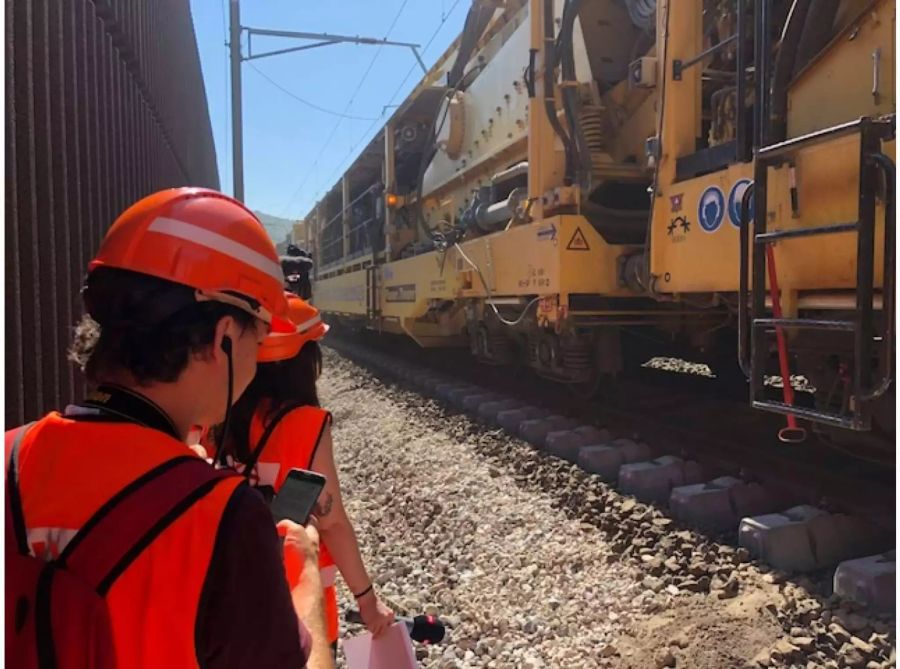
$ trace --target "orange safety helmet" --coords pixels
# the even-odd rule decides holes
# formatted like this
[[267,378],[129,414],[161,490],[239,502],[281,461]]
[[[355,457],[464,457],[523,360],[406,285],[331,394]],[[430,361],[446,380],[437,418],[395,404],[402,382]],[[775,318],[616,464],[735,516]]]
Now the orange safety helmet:
[[278,318],[273,319],[270,332],[259,347],[257,361],[261,363],[275,362],[290,359],[296,356],[307,342],[320,340],[329,330],[329,326],[323,322],[317,308],[292,293],[285,292],[288,305],[288,319]]
[[89,272],[101,267],[117,268],[149,275],[195,288],[198,301],[211,300],[231,304],[268,323],[276,316],[287,315],[287,304],[284,294],[284,278],[276,249],[269,236],[256,216],[239,201],[211,189],[182,187],[164,190],[143,198],[122,213],[107,232],[95,257],[89,264]]

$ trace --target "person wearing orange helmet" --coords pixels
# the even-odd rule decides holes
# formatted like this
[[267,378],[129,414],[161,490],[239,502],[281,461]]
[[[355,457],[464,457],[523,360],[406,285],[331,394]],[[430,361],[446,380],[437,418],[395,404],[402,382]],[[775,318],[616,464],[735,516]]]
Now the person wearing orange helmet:
[[231,426],[217,457],[224,464],[235,466],[260,488],[268,487],[276,493],[292,468],[312,470],[325,476],[326,482],[315,510],[322,542],[320,557],[329,638],[335,651],[339,633],[337,600],[334,580],[338,569],[355,599],[367,628],[377,637],[394,622],[394,613],[379,599],[363,562],[354,529],[343,505],[331,434],[332,415],[320,406],[316,383],[322,369],[322,357],[318,341],[329,331],[315,306],[288,292],[288,320],[275,319],[270,333],[261,344],[258,357],[260,363],[257,375],[235,406]]
[[[116,667],[166,667],[333,666],[325,635],[319,569],[305,567],[293,592],[286,586],[280,541],[265,501],[238,476],[217,473],[184,444],[191,426],[227,422],[233,404],[255,375],[257,352],[273,321],[287,311],[277,251],[256,216],[235,199],[205,188],[176,188],[149,195],[126,210],[111,226],[89,267],[82,294],[86,314],[78,325],[70,356],[82,368],[92,389],[84,401],[7,433],[7,490],[13,492],[7,518],[13,517],[19,556],[35,558],[93,584],[106,605]],[[318,561],[317,532],[286,521],[278,526],[286,544],[308,563]],[[29,642],[15,636],[39,612],[8,599],[6,610],[23,614],[15,629],[7,626],[7,654]],[[129,527],[102,534],[117,507],[130,504]],[[168,508],[148,509],[173,495],[173,487],[184,491]],[[121,545],[135,527],[148,527]],[[7,578],[12,580],[10,554],[7,543]],[[40,651],[53,653],[52,638]],[[158,481],[155,497],[146,493]]]

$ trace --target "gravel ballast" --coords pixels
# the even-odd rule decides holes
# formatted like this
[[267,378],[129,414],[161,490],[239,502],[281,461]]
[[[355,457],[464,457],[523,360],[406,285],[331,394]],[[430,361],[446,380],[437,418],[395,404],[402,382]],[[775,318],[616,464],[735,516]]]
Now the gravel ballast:
[[[387,381],[328,348],[320,388],[323,405],[334,413],[334,441],[345,503],[356,528],[367,565],[383,598],[400,614],[437,613],[448,625],[447,640],[437,647],[416,646],[422,667],[648,667],[835,666],[887,667],[892,666],[893,623],[866,621],[868,636],[828,639],[831,609],[780,576],[760,572],[738,552],[675,525],[658,510],[625,497],[569,463],[540,454],[520,440],[479,425],[403,387]],[[352,600],[340,580],[342,609]],[[835,646],[832,658],[822,651]],[[345,634],[360,633],[354,625]]]

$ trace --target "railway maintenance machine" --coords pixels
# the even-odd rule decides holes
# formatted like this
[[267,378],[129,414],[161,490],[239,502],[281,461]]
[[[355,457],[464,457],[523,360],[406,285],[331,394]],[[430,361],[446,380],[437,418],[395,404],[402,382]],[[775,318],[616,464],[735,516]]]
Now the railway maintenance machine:
[[[588,394],[656,354],[708,362],[717,383],[748,396],[754,408],[788,415],[784,440],[799,439],[808,427],[835,441],[863,442],[894,451],[895,1],[883,0],[473,0],[462,32],[305,220],[317,263],[313,300],[330,319],[373,330],[408,336],[424,347],[467,346],[481,362],[526,365],[542,376]],[[802,379],[804,392],[791,392]]]

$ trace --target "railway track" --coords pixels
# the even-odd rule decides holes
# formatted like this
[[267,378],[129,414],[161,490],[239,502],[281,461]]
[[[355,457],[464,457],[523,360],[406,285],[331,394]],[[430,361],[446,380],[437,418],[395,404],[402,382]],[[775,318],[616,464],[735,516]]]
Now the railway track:
[[[677,519],[665,504],[646,504],[572,463],[549,455],[459,406],[476,395],[451,390],[478,380],[483,395],[487,387],[506,389],[522,402],[539,390],[547,411],[572,404],[565,395],[548,393],[548,386],[521,373],[510,380],[506,371],[475,366],[464,356],[435,356],[397,342],[378,343],[355,337],[331,337],[325,359],[326,375],[338,368],[339,387],[326,401],[346,408],[335,424],[348,432],[338,437],[349,448],[343,467],[366,470],[366,491],[357,503],[368,509],[371,494],[404,500],[417,512],[439,503],[446,511],[431,543],[406,522],[393,539],[413,562],[447,559],[447,545],[456,547],[450,562],[466,573],[478,564],[487,571],[476,592],[452,588],[434,599],[438,612],[462,618],[448,632],[454,649],[428,651],[419,657],[428,667],[589,666],[636,669],[650,667],[858,667],[886,669],[895,666],[895,619],[892,613],[878,613],[832,593],[834,568],[793,575],[773,567],[736,545],[736,532],[699,532]],[[487,567],[518,545],[515,536],[503,537],[510,516],[505,506],[484,507],[485,500],[515,498],[522,519],[530,518],[526,500],[535,500],[533,531],[540,532],[549,500],[567,538],[567,551],[588,550],[584,557],[571,560],[526,553],[518,568],[528,567],[546,585],[558,580],[559,587],[530,602],[524,592],[537,584],[526,574]],[[589,595],[620,579],[602,577],[604,566],[624,567],[634,582],[627,596],[599,609]],[[505,654],[490,661],[481,655],[483,635],[502,647],[526,647],[549,664],[513,662]],[[641,426],[619,415],[610,436],[633,435]],[[476,534],[494,541],[490,550],[468,539],[481,522],[501,534]],[[678,403],[646,388],[644,398],[667,411]],[[358,519],[361,525],[384,522],[384,517],[366,512]],[[542,604],[553,600],[570,609],[560,617]],[[388,569],[380,584],[389,590],[398,588]],[[379,535],[369,549],[377,556],[385,542]],[[497,601],[497,612],[485,614],[483,601]],[[483,485],[494,490],[486,495],[470,496]],[[378,454],[385,441],[396,455]],[[483,479],[505,485],[501,493]],[[479,498],[482,502],[476,515],[469,511]],[[517,620],[507,630],[498,620]],[[442,475],[427,471],[432,465],[441,467]],[[506,380],[489,386],[496,373]],[[375,411],[383,420],[364,419]],[[614,614],[627,617],[611,625]],[[407,464],[397,468],[395,457]]]
[[[427,351],[399,338],[374,337],[367,333],[341,332],[328,344],[344,355],[484,423],[522,437],[540,451],[568,459],[640,501],[653,504],[671,518],[730,546],[743,548],[760,561],[787,574],[812,573],[820,583],[819,592],[830,597],[830,583],[836,584],[838,594],[864,601],[873,609],[894,609],[893,584],[889,594],[882,592],[886,578],[893,579],[893,557],[875,559],[879,566],[852,560],[884,553],[894,548],[894,469],[828,449],[813,436],[804,444],[786,445],[777,440],[780,418],[760,413],[717,393],[708,379],[645,369],[603,390],[601,399],[576,398],[558,386],[520,370],[475,364],[465,351]],[[590,450],[596,459],[581,454]]]

